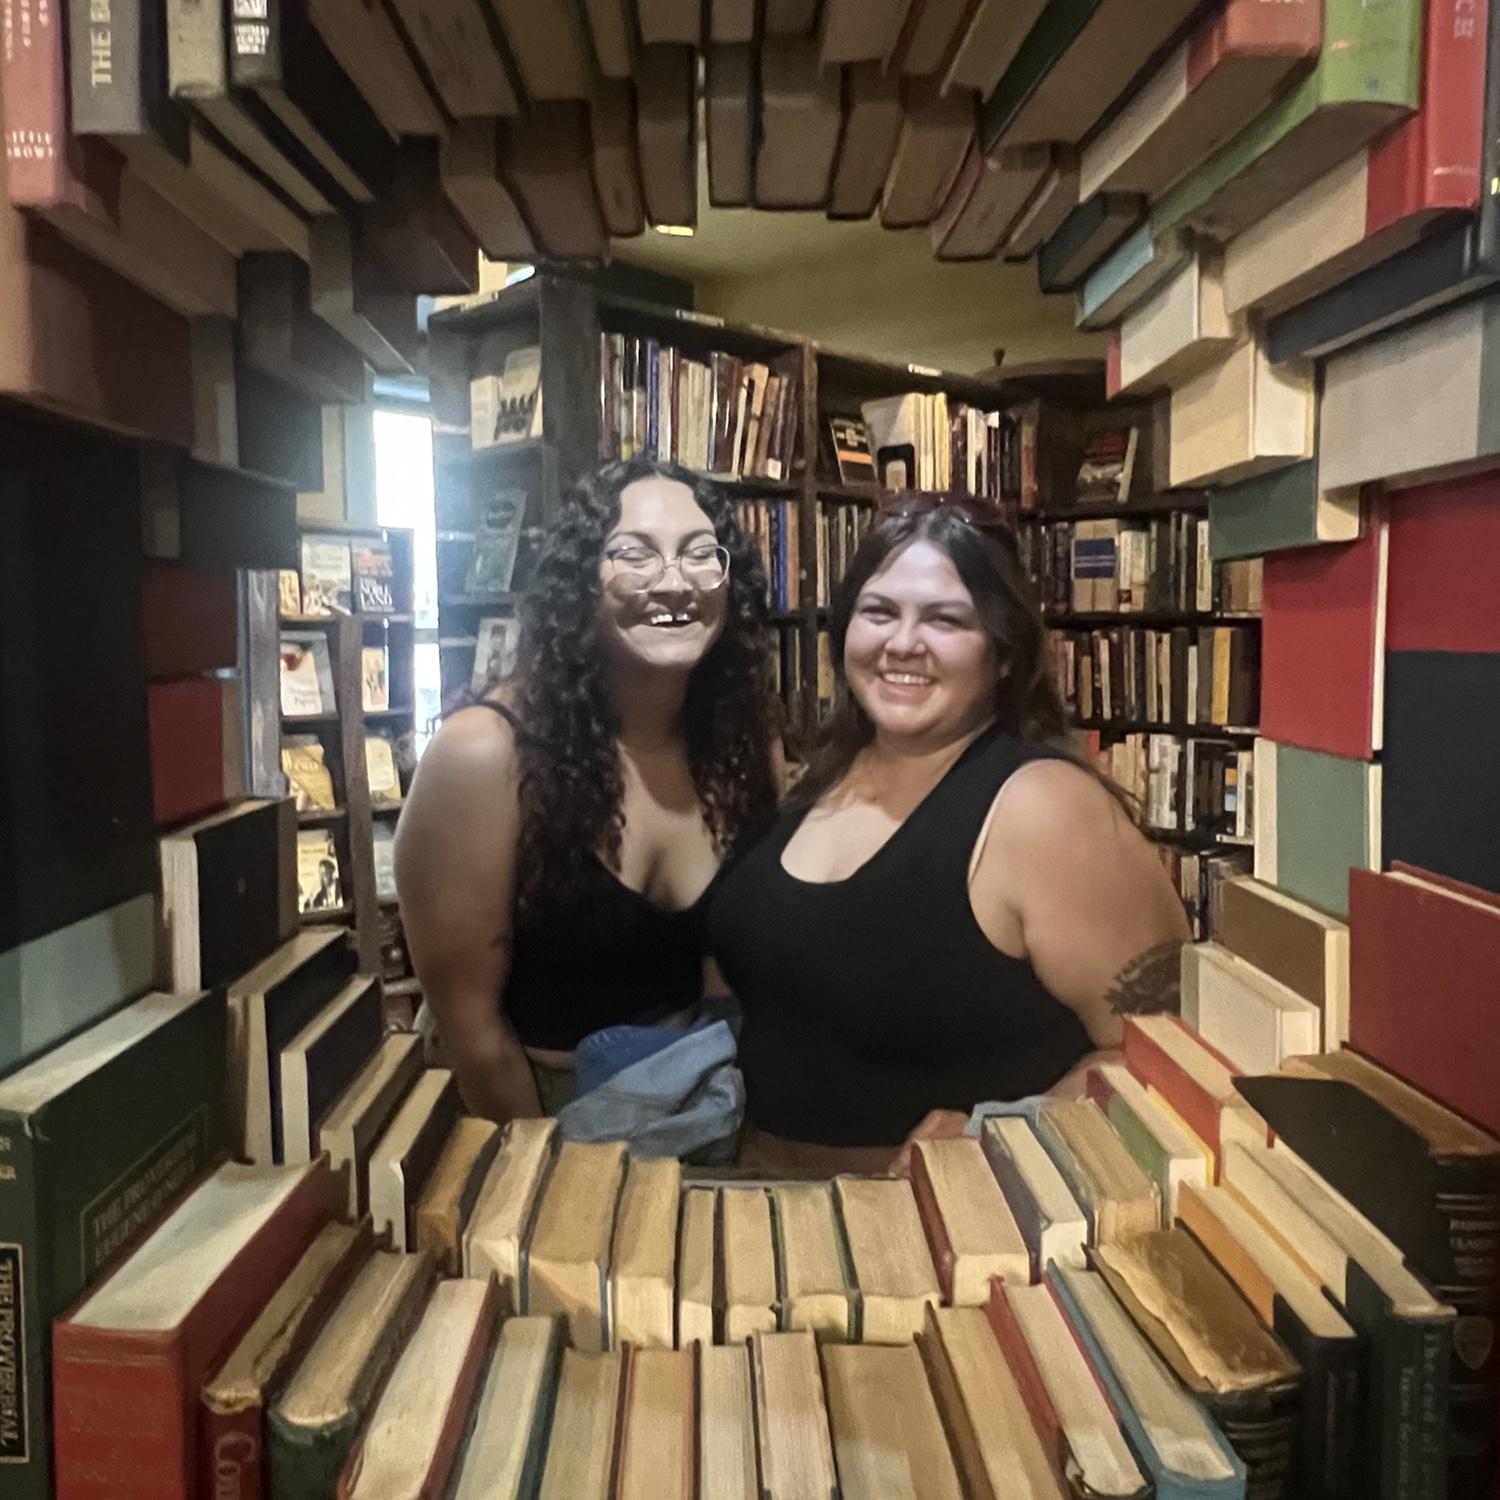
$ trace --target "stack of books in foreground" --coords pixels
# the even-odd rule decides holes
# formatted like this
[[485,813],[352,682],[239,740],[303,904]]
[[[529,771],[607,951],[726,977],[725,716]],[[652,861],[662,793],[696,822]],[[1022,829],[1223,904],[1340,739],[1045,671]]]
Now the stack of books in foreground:
[[[414,1039],[385,1038],[331,1108],[317,1086],[321,1036],[337,1035],[341,1009],[320,1009],[295,1085],[287,1054],[251,1025],[250,1068],[237,1050],[250,1006],[208,996],[147,996],[0,1083],[7,1174],[0,1206],[11,1357],[4,1436],[19,1460],[9,1493],[46,1495],[48,1454],[58,1497],[319,1496],[763,1497],[1036,1496],[1470,1496],[1492,1453],[1496,1229],[1500,1143],[1354,1051],[1320,1051],[1322,1012],[1283,1033],[1314,1048],[1253,1075],[1174,1016],[1130,1018],[1121,1061],[1093,1068],[1085,1096],[986,1120],[978,1136],[917,1143],[909,1175],[799,1182],[696,1178],[673,1160],[632,1159],[622,1143],[561,1142],[553,1121],[516,1121],[505,1131],[459,1113],[446,1072],[427,1068],[393,1085],[387,1055]],[[1239,1017],[1293,1008],[1264,969],[1207,947],[1185,951],[1186,1008],[1244,1057],[1263,1035]],[[227,1041],[240,1131],[260,1108],[262,1058],[282,1080],[268,1159],[224,1161],[221,1067]],[[342,981],[343,1007],[358,1008],[358,981]],[[115,1188],[144,1156],[146,1174]]]

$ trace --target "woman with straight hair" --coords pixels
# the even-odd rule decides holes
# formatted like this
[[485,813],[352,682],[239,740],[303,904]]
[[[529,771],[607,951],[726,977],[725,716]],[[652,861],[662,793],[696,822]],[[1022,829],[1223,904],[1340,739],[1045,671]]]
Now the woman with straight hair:
[[1069,747],[1069,723],[1045,664],[1045,630],[1008,529],[978,511],[954,505],[910,509],[881,519],[859,548],[836,592],[830,622],[839,692],[821,744],[770,833],[731,870],[716,894],[709,927],[713,950],[744,1011],[739,1057],[748,1099],[743,1161],[767,1172],[818,1173],[900,1166],[911,1138],[956,1130],[977,1102],[1077,1090],[1087,1065],[1120,1046],[1124,1014],[1177,1008],[1179,949],[1189,934],[1184,910],[1154,847],[1137,826],[1127,799]]
[[728,498],[674,465],[638,459],[608,467],[571,495],[547,537],[524,601],[517,673],[445,721],[420,762],[398,829],[395,868],[405,930],[427,1005],[469,1111],[499,1121],[554,1112],[571,1097],[573,1050],[586,1035],[612,1026],[682,1020],[703,999],[707,902],[729,850],[765,827],[775,806],[764,573]]

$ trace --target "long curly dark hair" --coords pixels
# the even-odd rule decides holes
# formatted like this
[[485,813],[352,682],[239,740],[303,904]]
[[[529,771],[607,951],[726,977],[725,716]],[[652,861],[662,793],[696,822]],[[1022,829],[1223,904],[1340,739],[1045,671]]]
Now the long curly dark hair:
[[874,725],[849,689],[843,666],[845,641],[855,606],[866,584],[899,550],[917,541],[929,541],[948,556],[972,597],[981,625],[1004,671],[995,684],[992,716],[1004,731],[1074,762],[1102,783],[1134,823],[1139,821],[1134,801],[1076,750],[1067,712],[1046,664],[1046,628],[1009,530],[970,515],[963,507],[937,507],[917,512],[891,514],[878,521],[859,546],[834,592],[829,621],[836,685],[834,706],[804,773],[787,799],[789,806],[808,809],[847,774],[861,750],[874,739]]
[[597,855],[618,872],[624,822],[622,777],[617,742],[620,726],[605,683],[597,630],[601,558],[606,538],[619,518],[621,492],[637,480],[660,476],[688,486],[731,558],[724,629],[690,677],[683,717],[688,762],[705,819],[717,847],[726,853],[769,821],[777,801],[771,747],[773,714],[765,576],[757,550],[739,525],[733,500],[676,464],[640,458],[607,466],[572,491],[547,533],[521,607],[521,639],[510,699],[522,726],[519,736],[521,830],[516,902],[521,915],[565,905],[582,891],[589,862]]

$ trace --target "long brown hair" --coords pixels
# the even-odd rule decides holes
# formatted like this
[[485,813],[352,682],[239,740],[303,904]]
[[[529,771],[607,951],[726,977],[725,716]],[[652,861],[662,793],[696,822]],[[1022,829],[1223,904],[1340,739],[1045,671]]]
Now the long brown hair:
[[1003,671],[997,678],[991,707],[994,721],[1003,731],[1072,761],[1100,781],[1135,823],[1139,815],[1130,798],[1076,750],[1068,715],[1046,663],[1046,628],[1009,529],[956,505],[921,510],[891,514],[878,521],[857,549],[833,596],[828,624],[836,676],[834,705],[800,779],[788,798],[789,806],[806,809],[839,783],[874,736],[874,726],[848,686],[844,668],[845,641],[855,606],[868,582],[900,549],[925,540],[949,557],[972,598],[982,628]]

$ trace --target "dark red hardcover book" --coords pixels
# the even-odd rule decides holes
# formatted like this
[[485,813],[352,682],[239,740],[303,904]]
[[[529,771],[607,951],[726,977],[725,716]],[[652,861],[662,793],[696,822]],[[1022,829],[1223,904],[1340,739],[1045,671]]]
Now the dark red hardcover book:
[[1386,532],[1378,516],[1359,539],[1346,545],[1309,548],[1268,555],[1264,561],[1260,732],[1273,741],[1353,759],[1371,759],[1381,743],[1386,563]]
[[[1417,869],[1387,873],[1353,870],[1350,879],[1350,1042],[1357,1050],[1488,1130],[1500,1133],[1500,896]],[[1413,1012],[1420,996],[1420,1015]]]
[[193,568],[170,562],[147,563],[142,594],[146,676],[164,678],[235,669],[238,663],[236,578],[233,570]]
[[190,677],[151,683],[147,688],[154,818],[160,828],[212,812],[244,793],[239,741],[239,695],[237,678]]
[[1471,210],[1478,204],[1481,186],[1488,10],[1471,0],[1427,0],[1421,107],[1370,148],[1366,196],[1366,235],[1375,236],[1406,220],[1429,220],[1439,213]]
[[[151,1251],[155,1236],[53,1326],[54,1445],[57,1500],[198,1500],[200,1390],[206,1376],[295,1265],[315,1235],[335,1215],[343,1199],[342,1180],[329,1171],[326,1156],[302,1170],[223,1166],[198,1193],[225,1176],[282,1173],[298,1179],[238,1247],[226,1253],[216,1274],[187,1312],[172,1327],[130,1328],[79,1322],[116,1277],[128,1275],[135,1259]],[[194,1194],[182,1202],[173,1217],[191,1212]]]
[[1494,605],[1494,558],[1500,554],[1500,476],[1490,472],[1406,490],[1389,515],[1389,577],[1386,642],[1392,651],[1500,652],[1500,612]]
[[956,1257],[936,1199],[923,1155],[920,1149],[913,1148],[910,1155],[910,1180],[919,1215],[946,1303],[951,1304]]
[[86,149],[92,161],[108,163],[110,154],[75,140],[69,134],[67,82],[61,7],[52,0],[16,0],[5,16],[6,37],[0,71],[6,151],[6,193],[15,206],[50,208],[70,204],[86,210],[91,196],[77,171]]

